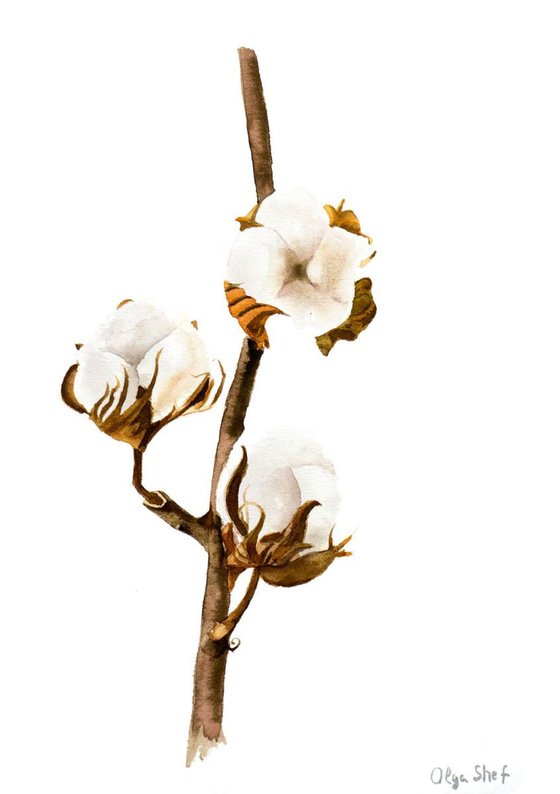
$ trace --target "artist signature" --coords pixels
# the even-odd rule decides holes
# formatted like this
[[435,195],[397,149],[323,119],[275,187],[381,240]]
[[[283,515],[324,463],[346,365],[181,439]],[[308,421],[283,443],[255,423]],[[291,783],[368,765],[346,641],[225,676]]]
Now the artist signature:
[[433,767],[430,778],[432,783],[436,785],[448,784],[452,790],[457,790],[461,784],[478,783],[500,783],[503,785],[510,776],[507,763],[503,765],[498,769],[494,769],[483,764],[481,765],[475,765],[472,774],[468,775],[455,772],[449,767]]

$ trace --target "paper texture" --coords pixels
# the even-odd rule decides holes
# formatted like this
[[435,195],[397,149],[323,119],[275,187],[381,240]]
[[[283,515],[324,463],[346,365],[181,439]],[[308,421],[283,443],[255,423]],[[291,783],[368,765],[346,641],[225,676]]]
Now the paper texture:
[[[552,4],[470,3],[224,4],[192,8],[175,2],[153,5],[117,1],[90,6],[66,2],[8,4],[1,12],[2,108],[3,415],[4,509],[2,536],[2,789],[14,794],[43,791],[223,794],[364,791],[405,794],[454,791],[532,794],[555,787],[559,705],[557,616],[558,444],[558,187],[557,40]],[[77,354],[73,345],[91,339],[105,316],[124,298],[182,310],[196,320],[210,351],[232,375],[243,336],[222,292],[229,252],[240,227],[234,221],[255,203],[255,191],[241,98],[237,54],[240,45],[256,49],[267,98],[277,190],[301,187],[335,208],[343,197],[375,242],[377,254],[367,268],[378,312],[370,327],[355,342],[339,341],[327,357],[281,315],[267,321],[271,341],[255,386],[247,444],[286,426],[316,441],[337,471],[342,504],[335,541],[352,534],[351,555],[302,588],[260,587],[234,635],[242,642],[228,661],[224,718],[225,746],[184,769],[205,570],[204,550],[152,517],[131,485],[131,451],[73,413],[60,401],[60,381]],[[154,438],[144,462],[144,482],[185,502],[196,516],[205,511],[221,410],[177,419]]]

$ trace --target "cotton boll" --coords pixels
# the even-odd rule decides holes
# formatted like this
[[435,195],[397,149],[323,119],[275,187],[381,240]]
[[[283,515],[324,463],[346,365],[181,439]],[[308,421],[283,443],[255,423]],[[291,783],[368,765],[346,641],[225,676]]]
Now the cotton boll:
[[351,310],[351,301],[342,302],[334,299],[329,292],[302,281],[294,281],[282,291],[282,297],[274,302],[291,317],[298,329],[304,329],[317,336],[337,326],[347,318]]
[[293,473],[297,481],[303,502],[316,499],[321,505],[313,509],[308,519],[305,541],[312,544],[316,548],[326,548],[328,544],[329,533],[336,521],[340,508],[340,496],[337,486],[336,475],[332,469],[321,466],[306,465],[294,468]]
[[250,228],[239,234],[233,245],[228,262],[228,280],[233,284],[240,285],[249,296],[257,297],[261,302],[269,302],[275,299],[288,277],[293,255],[283,239],[273,230],[265,228]]
[[61,390],[63,399],[69,407],[81,413],[85,411],[101,431],[142,451],[160,429],[181,415],[211,408],[220,394],[224,373],[218,361],[210,361],[204,343],[190,321],[181,316],[166,314],[151,305],[126,302],[117,309],[91,342],[81,347],[77,363],[71,366],[64,377]]
[[350,303],[354,295],[354,284],[358,274],[359,263],[366,257],[368,248],[366,240],[341,228],[329,228],[308,266],[307,273],[311,283],[318,286],[334,300],[346,304]]
[[116,354],[133,366],[137,365],[151,347],[171,333],[176,327],[175,322],[166,314],[156,307],[142,302],[128,301],[118,308],[101,328],[90,344],[102,350]]
[[[266,518],[262,534],[281,531],[289,525],[297,509],[306,501],[318,501],[322,504],[313,509],[309,516],[306,540],[320,548],[326,548],[329,533],[336,519],[340,501],[336,483],[336,475],[332,464],[323,454],[319,445],[290,431],[276,431],[247,449],[248,467],[240,489],[240,503],[251,502],[257,504],[264,510]],[[220,491],[222,495],[239,461],[238,455],[232,455],[220,482]],[[247,514],[250,526],[254,526],[260,512],[253,507]],[[219,504],[220,513],[228,520],[223,495]]]
[[[370,240],[361,235],[359,221],[352,211],[342,209],[343,201],[336,209],[330,206],[326,208],[301,189],[293,189],[285,192],[275,192],[242,219],[245,225],[233,245],[228,266],[228,278],[231,284],[237,285],[256,301],[276,308],[290,316],[297,327],[319,337],[344,323],[351,314],[359,265],[371,258]],[[262,344],[262,328],[248,330],[230,304],[230,310],[245,330],[258,344]]]
[[[113,353],[102,351],[90,345],[85,345],[79,350],[78,361],[78,367],[74,382],[74,394],[78,402],[89,412],[108,390],[117,386],[113,401],[113,406],[118,402],[124,388],[125,371],[128,377],[128,387],[122,410],[126,410],[136,399],[138,388],[138,379],[135,369],[121,358]],[[99,407],[99,411],[107,404],[109,397],[108,393],[106,397]]]
[[[301,492],[296,478],[293,471],[289,466],[285,466],[260,473],[255,466],[250,465],[249,470],[242,486],[243,501],[253,502],[263,508],[266,516],[265,522],[266,532],[274,532],[283,530],[290,522],[294,513],[301,504]],[[255,514],[251,513],[251,518],[256,518]]]
[[329,227],[328,217],[322,205],[305,191],[297,187],[287,191],[275,192],[262,203],[257,215],[258,222],[277,232],[294,255],[296,264],[307,264],[319,246],[323,236]]
[[320,446],[313,440],[302,436],[291,430],[283,430],[279,429],[271,432],[259,442],[250,446],[250,459],[255,467],[260,469],[268,467],[277,468],[285,465],[292,466],[312,465],[325,467],[334,473],[333,465],[323,454]]
[[206,348],[197,331],[189,324],[179,328],[152,347],[138,365],[139,382],[143,388],[147,388],[154,374],[156,359],[158,359],[158,373],[151,396],[152,414],[153,422],[167,417],[175,408],[180,408],[200,387],[211,368],[210,362]]

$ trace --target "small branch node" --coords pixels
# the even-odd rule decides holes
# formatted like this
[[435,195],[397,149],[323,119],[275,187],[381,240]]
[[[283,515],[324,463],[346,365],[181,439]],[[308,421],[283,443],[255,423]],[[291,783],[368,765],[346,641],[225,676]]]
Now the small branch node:
[[233,627],[229,626],[225,623],[218,623],[210,630],[209,634],[210,638],[215,641],[218,641],[226,637]]
[[[167,495],[160,491],[150,492],[150,499],[144,497],[143,505],[149,508],[154,509],[162,509],[168,503],[169,499]],[[159,501],[158,503],[150,501],[154,497],[158,497]]]

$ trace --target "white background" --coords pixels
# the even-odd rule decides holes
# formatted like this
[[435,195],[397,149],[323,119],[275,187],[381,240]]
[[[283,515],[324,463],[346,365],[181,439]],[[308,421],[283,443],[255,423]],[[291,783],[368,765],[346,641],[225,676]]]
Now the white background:
[[[0,779],[5,792],[214,794],[353,791],[413,794],[450,789],[430,783],[431,768],[448,765],[472,778],[473,765],[510,766],[507,786],[464,784],[465,791],[545,792],[558,789],[559,648],[558,506],[559,60],[555,2],[222,3],[149,2],[4,2],[0,21],[2,249],[2,676]],[[294,425],[320,439],[340,472],[347,506],[339,537],[356,529],[351,556],[310,585],[285,591],[262,586],[238,631],[242,646],[229,660],[224,728],[229,743],[187,771],[183,767],[205,560],[198,546],[145,511],[129,484],[131,452],[61,404],[58,386],[76,351],[121,298],[143,298],[190,311],[231,375],[242,335],[226,311],[221,286],[236,216],[253,206],[254,190],[240,94],[236,47],[256,48],[268,102],[277,188],[301,185],[326,203],[346,198],[376,242],[378,255],[369,269],[380,312],[368,332],[354,344],[340,343],[327,360],[282,317],[270,321],[272,346],[263,363],[248,420],[255,437],[272,426]],[[162,488],[195,512],[204,510],[220,410],[175,422],[154,441],[146,460],[147,487]]]

